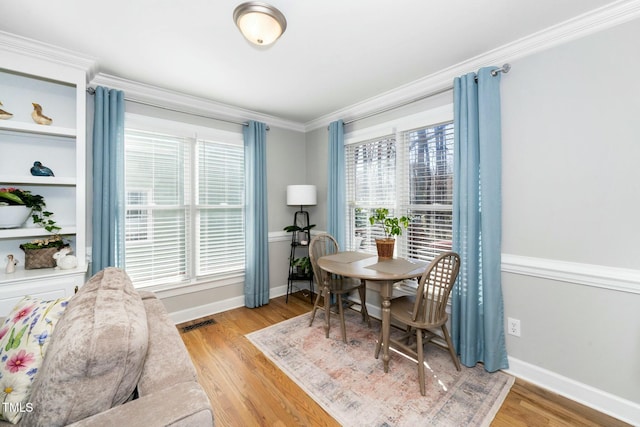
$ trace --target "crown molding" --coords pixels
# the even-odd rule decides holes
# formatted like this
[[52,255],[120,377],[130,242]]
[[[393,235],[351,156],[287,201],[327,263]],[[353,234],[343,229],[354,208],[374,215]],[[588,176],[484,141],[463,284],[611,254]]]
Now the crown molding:
[[24,37],[2,31],[0,31],[0,51],[16,54],[34,59],[62,65],[66,67],[71,67],[83,71],[89,76],[95,73],[97,66],[97,62],[96,58]]
[[119,77],[102,73],[98,73],[90,82],[90,86],[103,86],[124,91],[126,98],[132,100],[177,110],[182,112],[203,115],[208,117],[237,122],[244,122],[248,120],[260,121],[272,126],[302,132],[306,131],[303,124],[221,103],[204,98],[198,97]]
[[[249,120],[255,120],[267,123],[272,126],[301,132],[305,131],[304,124],[228,105],[203,98],[192,96],[150,85],[129,80],[98,72],[99,66],[98,59],[56,46],[6,32],[0,30],[0,53],[22,59],[28,58],[50,65],[55,64],[83,72],[91,85],[102,85],[123,90],[128,98],[164,107],[178,109],[184,112],[218,117],[222,119],[241,122]],[[52,72],[55,76],[60,77],[62,73]]]
[[95,58],[31,39],[0,31],[0,51],[24,56],[78,69],[84,71],[92,85],[102,85],[123,90],[130,98],[187,112],[218,117],[222,119],[235,121],[258,120],[280,128],[301,132],[308,132],[325,126],[332,121],[342,119],[346,121],[413,100],[420,96],[450,88],[455,77],[485,66],[501,65],[530,55],[638,18],[640,14],[640,0],[620,0],[525,37],[394,89],[312,120],[306,123],[301,123],[169,90],[97,72],[99,64]]
[[366,100],[346,107],[305,123],[306,132],[327,126],[330,122],[340,119],[346,121],[361,117],[394,105],[400,105],[425,95],[452,87],[453,78],[482,67],[494,65],[498,66],[568,42],[613,27],[640,17],[640,0],[621,0],[583,14],[467,60]]

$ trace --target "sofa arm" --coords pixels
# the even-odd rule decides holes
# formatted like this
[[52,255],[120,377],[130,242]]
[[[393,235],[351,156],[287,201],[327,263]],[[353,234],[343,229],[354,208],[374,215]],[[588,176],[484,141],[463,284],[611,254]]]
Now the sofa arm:
[[214,426],[214,417],[207,395],[197,382],[184,382],[139,398],[71,424],[70,427],[134,426],[156,427],[205,427]]
[[147,314],[149,335],[149,343],[145,362],[138,385],[139,396],[144,396],[177,383],[189,381],[197,381],[197,374],[191,359],[177,328],[169,318],[162,302],[152,293],[141,291],[140,294]]

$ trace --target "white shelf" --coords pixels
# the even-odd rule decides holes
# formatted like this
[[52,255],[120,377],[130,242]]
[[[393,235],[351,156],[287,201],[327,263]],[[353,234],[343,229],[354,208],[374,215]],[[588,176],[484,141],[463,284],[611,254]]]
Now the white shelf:
[[56,136],[75,138],[77,133],[75,128],[70,128],[45,125],[39,125],[35,123],[28,123],[16,121],[12,121],[10,120],[0,120],[0,130],[8,130],[18,132],[26,132],[32,134],[36,134]]
[[45,279],[54,279],[58,277],[62,277],[83,274],[87,272],[87,263],[80,265],[75,269],[63,270],[57,270],[54,268],[35,269],[27,270],[23,266],[17,265],[15,273],[6,274],[4,270],[0,271],[0,286],[8,284],[14,284],[21,281],[29,281]]
[[[5,238],[32,238],[45,236],[49,236],[53,233],[48,232],[48,231],[41,227],[21,227],[23,228],[4,229],[0,229],[0,239]],[[78,232],[75,226],[63,226],[57,234],[63,235],[74,235]]]
[[59,177],[37,176],[33,176],[21,175],[23,176],[0,175],[0,183],[7,184],[41,185],[62,186],[75,186],[77,182],[76,177]]

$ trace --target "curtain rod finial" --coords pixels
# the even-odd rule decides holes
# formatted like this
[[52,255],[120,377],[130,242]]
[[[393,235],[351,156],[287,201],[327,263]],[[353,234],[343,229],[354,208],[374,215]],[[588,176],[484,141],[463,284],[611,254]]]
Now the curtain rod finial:
[[512,66],[508,63],[505,63],[502,67],[491,71],[491,75],[494,76],[501,72],[503,73],[507,73],[510,71],[511,67]]

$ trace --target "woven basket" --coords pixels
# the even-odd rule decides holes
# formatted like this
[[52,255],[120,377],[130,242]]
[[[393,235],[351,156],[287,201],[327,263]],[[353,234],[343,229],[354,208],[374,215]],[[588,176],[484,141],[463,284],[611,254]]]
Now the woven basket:
[[391,238],[385,239],[375,239],[377,249],[378,257],[382,259],[389,259],[393,258],[394,249],[395,243],[395,239]]
[[56,267],[56,261],[52,256],[62,248],[56,247],[36,249],[25,249],[21,244],[20,247],[25,253],[25,269],[29,270],[30,269],[51,268]]

